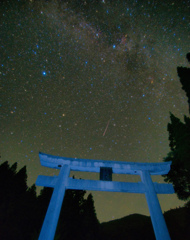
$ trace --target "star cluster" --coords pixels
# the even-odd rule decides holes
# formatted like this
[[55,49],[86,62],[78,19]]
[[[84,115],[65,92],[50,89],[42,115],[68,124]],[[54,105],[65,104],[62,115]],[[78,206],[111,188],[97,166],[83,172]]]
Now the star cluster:
[[[0,41],[1,60],[0,69],[2,103],[1,108],[1,161],[18,162],[20,167],[27,164],[29,184],[33,184],[39,174],[50,175],[59,173],[53,170],[41,167],[38,156],[39,151],[54,155],[82,158],[137,162],[161,162],[169,151],[167,127],[170,111],[179,117],[188,114],[187,98],[181,89],[176,68],[181,65],[186,66],[185,56],[189,49],[189,1],[125,1],[63,1],[31,1],[14,2],[4,1],[0,9],[1,17],[0,24],[1,28]],[[118,218],[136,212],[148,214],[145,200],[143,196],[131,194],[93,193],[97,215],[101,222],[109,220],[113,217]],[[178,206],[181,202],[174,196],[159,196],[163,210]],[[140,180],[133,177],[113,176],[117,180]],[[90,178],[89,174],[75,173],[76,177],[83,177]],[[160,177],[157,181],[164,181]],[[98,178],[92,174],[92,178]]]

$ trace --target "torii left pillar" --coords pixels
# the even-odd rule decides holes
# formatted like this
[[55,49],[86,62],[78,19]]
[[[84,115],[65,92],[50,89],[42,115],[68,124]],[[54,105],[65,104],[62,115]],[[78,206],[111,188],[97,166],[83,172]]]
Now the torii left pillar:
[[[157,196],[158,193],[165,194],[174,193],[173,185],[168,184],[153,183],[150,175],[160,175],[167,174],[170,169],[171,162],[159,163],[136,163],[112,161],[69,158],[55,156],[39,153],[42,167],[43,166],[60,169],[59,175],[54,177],[42,176],[38,176],[36,183],[39,186],[53,187],[54,189],[46,215],[39,238],[39,240],[53,240],[54,238],[62,204],[66,189],[91,190],[118,192],[144,193],[146,197],[155,234],[157,240],[170,240],[170,237],[167,228],[159,203]],[[80,180],[69,178],[70,171],[78,171],[99,172],[101,177],[100,180]],[[142,181],[137,183],[117,182],[112,181],[110,175],[111,173],[120,174],[129,174],[140,175]]]
[[39,240],[50,240],[54,239],[54,237],[58,221],[62,204],[66,189],[67,182],[69,178],[70,170],[70,166],[65,164],[65,165],[62,166],[59,174],[57,180],[56,185],[53,192],[49,206],[46,214],[39,238]]

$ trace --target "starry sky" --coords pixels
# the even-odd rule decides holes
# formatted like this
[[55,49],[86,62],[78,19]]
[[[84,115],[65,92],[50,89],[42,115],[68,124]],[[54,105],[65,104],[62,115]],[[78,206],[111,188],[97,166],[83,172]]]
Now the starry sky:
[[[187,97],[181,87],[177,73],[177,66],[188,66],[185,55],[190,51],[190,15],[190,0],[162,1],[157,0],[101,1],[36,1],[32,0],[12,1],[5,0],[0,3],[0,57],[1,101],[1,121],[0,125],[1,143],[0,149],[1,155],[0,163],[7,161],[11,164],[18,161],[18,169],[27,165],[28,183],[29,187],[35,182],[38,175],[51,175],[58,174],[58,170],[41,167],[38,155],[39,151],[49,154],[66,157],[135,162],[162,162],[169,151],[169,147],[167,127],[170,111],[182,120],[184,114],[188,115]],[[136,194],[97,192],[92,192],[94,198],[97,215],[100,222],[120,218],[133,213],[149,215],[148,209],[144,195]],[[163,211],[183,205],[183,202],[178,200],[176,194],[158,196]],[[140,181],[139,176],[125,176],[113,175],[113,181]],[[72,172],[76,178],[99,179],[99,175],[79,172]],[[163,183],[163,177],[155,176],[152,180]]]

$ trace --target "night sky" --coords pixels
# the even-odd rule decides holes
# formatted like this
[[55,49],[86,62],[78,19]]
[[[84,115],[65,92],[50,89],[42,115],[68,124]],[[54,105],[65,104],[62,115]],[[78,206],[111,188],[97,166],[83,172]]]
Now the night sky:
[[[177,73],[177,66],[188,66],[186,55],[190,50],[189,46],[190,38],[190,0],[162,1],[157,0],[143,1],[139,0],[123,1],[68,1],[31,1],[0,1],[0,57],[1,101],[1,121],[0,125],[1,153],[0,164],[6,160],[11,164],[18,161],[18,169],[27,165],[28,183],[30,187],[36,180],[38,175],[51,175],[58,174],[57,170],[41,167],[38,155],[39,151],[49,154],[66,157],[135,162],[162,162],[169,151],[169,147],[167,127],[170,112],[182,119],[184,114],[188,115],[187,97],[181,87]],[[97,192],[92,192],[98,219],[102,222],[122,217],[133,213],[137,213],[149,215],[148,209],[144,195],[136,194]],[[176,194],[171,195],[159,195],[160,203],[163,211],[182,206],[183,202],[178,200]],[[123,181],[140,181],[139,177],[114,175],[112,180]],[[97,174],[85,174],[74,172],[75,178],[99,179]],[[163,177],[153,177],[154,181],[163,182]]]

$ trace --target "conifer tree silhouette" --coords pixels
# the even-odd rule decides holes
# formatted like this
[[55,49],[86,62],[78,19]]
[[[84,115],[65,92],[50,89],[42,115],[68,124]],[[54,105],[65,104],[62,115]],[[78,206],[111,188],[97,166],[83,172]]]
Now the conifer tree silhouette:
[[[173,185],[179,199],[183,200],[190,201],[190,118],[184,115],[184,123],[178,118],[171,113],[170,112],[170,117],[171,123],[168,123],[169,141],[170,141],[169,145],[171,150],[166,158],[164,158],[164,161],[172,161],[171,168],[170,172],[166,175],[164,175],[165,182],[171,182]],[[182,89],[185,91],[188,98],[188,104],[190,104],[190,68],[178,67],[177,70],[180,81],[182,85]],[[187,56],[188,61],[190,62],[190,53],[188,53]]]

